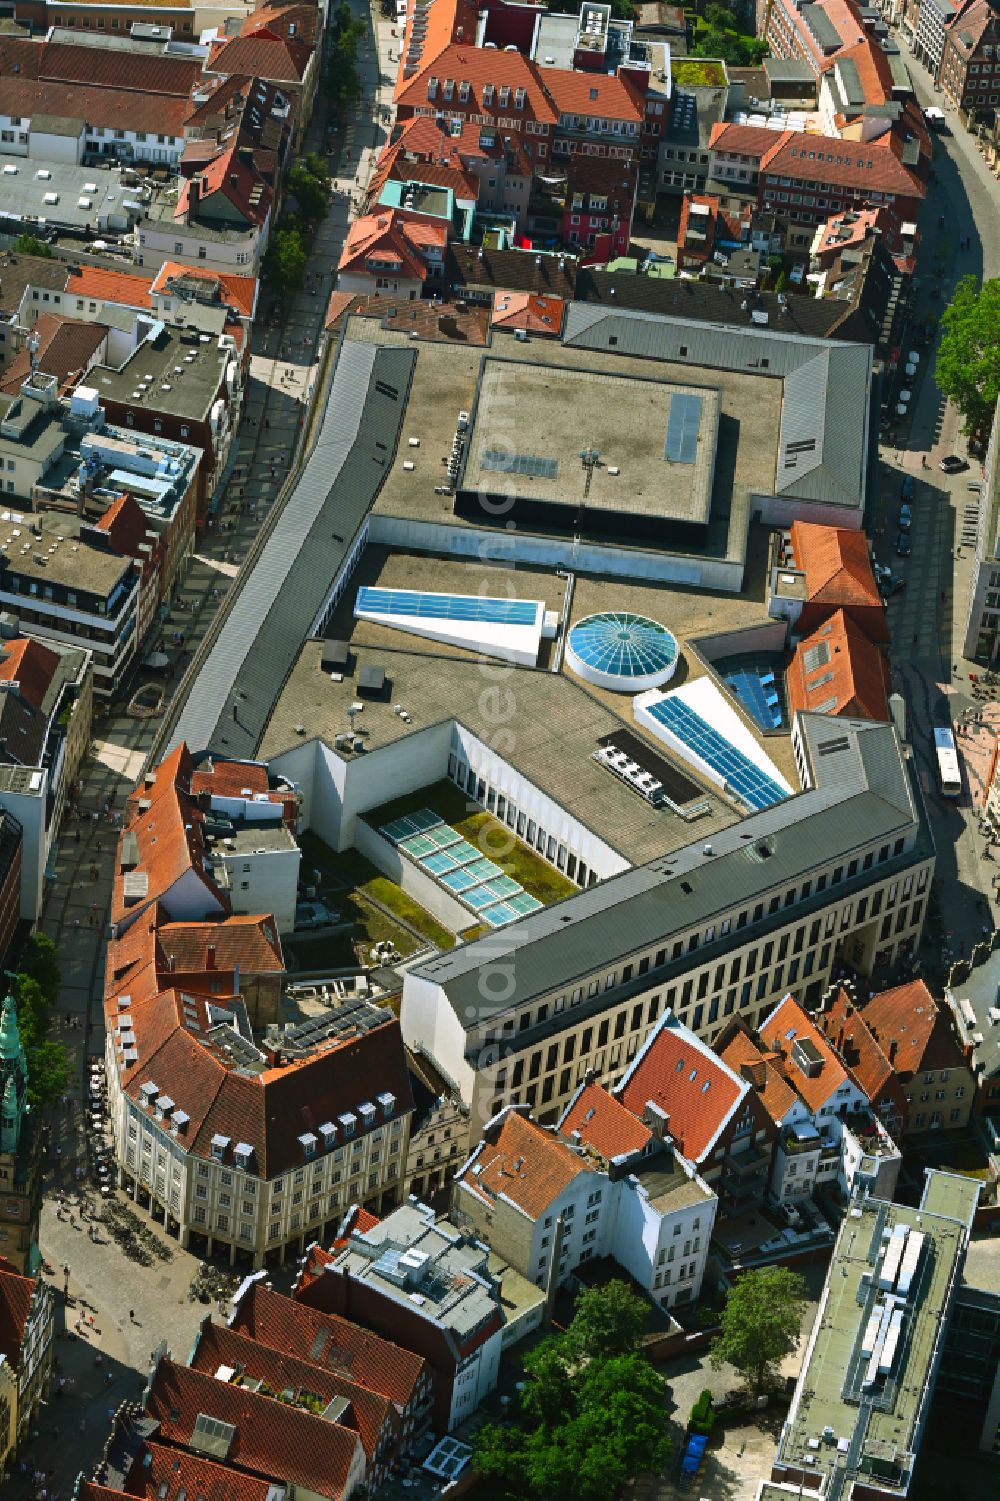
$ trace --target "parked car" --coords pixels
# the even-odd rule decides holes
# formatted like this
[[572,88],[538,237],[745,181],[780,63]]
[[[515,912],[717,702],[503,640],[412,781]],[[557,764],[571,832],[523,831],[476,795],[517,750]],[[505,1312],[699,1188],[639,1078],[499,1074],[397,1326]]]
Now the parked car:
[[900,531],[896,540],[896,553],[900,558],[905,558],[910,556],[912,552],[912,545],[911,536],[908,531]]
[[903,477],[900,494],[901,501],[908,502],[913,500],[915,496],[915,478],[908,474]]
[[887,597],[890,598],[904,591],[907,586],[907,582],[906,577],[898,576],[890,579],[887,591]]
[[898,525],[901,530],[909,531],[912,524],[912,510],[909,504],[904,503],[900,505],[898,515]]
[[944,472],[950,474],[954,474],[962,472],[969,468],[969,464],[967,460],[955,455],[950,455],[943,458],[940,462],[940,469]]

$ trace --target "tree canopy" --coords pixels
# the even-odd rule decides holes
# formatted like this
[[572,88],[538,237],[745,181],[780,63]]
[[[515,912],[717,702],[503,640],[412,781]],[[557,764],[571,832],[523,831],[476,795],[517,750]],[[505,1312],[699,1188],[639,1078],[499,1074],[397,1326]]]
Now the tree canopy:
[[743,1375],[752,1391],[759,1392],[774,1379],[780,1361],[796,1347],[805,1304],[806,1286],[801,1276],[784,1267],[771,1266],[745,1272],[729,1291],[721,1317],[721,1332],[713,1347],[710,1359],[713,1366],[732,1365]]
[[569,1345],[578,1359],[612,1356],[634,1350],[648,1322],[649,1308],[625,1281],[615,1280],[602,1287],[585,1289],[577,1299],[573,1318],[567,1330]]
[[27,939],[21,952],[16,987],[18,1026],[27,1061],[29,1102],[33,1110],[39,1110],[65,1091],[70,1076],[68,1054],[63,1044],[50,1038],[52,1009],[58,997],[60,978],[57,949],[45,933],[36,933]]
[[302,236],[297,226],[278,227],[265,255],[262,267],[264,278],[270,287],[280,296],[299,289],[304,282],[307,254]]
[[287,184],[288,193],[295,198],[302,216],[308,223],[313,224],[325,217],[328,207],[328,194],[329,180],[324,171],[322,177],[318,177],[311,169],[308,161],[294,164],[288,175]]
[[50,245],[34,236],[29,234],[21,234],[15,239],[14,246],[15,251],[22,254],[29,254],[44,258],[52,258],[53,253]]
[[958,408],[962,415],[966,433],[985,440],[992,423],[1000,391],[1000,279],[987,280],[981,287],[974,276],[967,276],[957,284],[951,301],[941,317],[941,336],[936,361],[935,374],[938,387]]
[[576,1314],[565,1334],[544,1339],[524,1360],[526,1378],[510,1423],[485,1425],[476,1438],[474,1466],[500,1496],[518,1501],[607,1501],[628,1478],[644,1470],[662,1471],[669,1457],[670,1444],[666,1429],[663,1379],[634,1347],[647,1317],[645,1305],[620,1281],[581,1294]]

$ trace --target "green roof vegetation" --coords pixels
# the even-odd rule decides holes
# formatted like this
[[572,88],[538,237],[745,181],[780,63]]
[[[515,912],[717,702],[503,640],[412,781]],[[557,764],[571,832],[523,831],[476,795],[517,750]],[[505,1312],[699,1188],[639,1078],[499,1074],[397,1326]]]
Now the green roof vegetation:
[[724,87],[726,82],[725,68],[720,60],[685,57],[671,61],[671,76],[674,83],[682,87]]

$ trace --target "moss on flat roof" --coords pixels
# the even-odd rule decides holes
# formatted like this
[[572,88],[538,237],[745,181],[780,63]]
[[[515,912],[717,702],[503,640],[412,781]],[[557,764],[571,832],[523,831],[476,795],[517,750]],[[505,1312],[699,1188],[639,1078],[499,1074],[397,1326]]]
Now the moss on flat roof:
[[673,83],[682,87],[723,87],[726,83],[726,72],[723,63],[718,60],[687,57],[671,61],[671,75]]

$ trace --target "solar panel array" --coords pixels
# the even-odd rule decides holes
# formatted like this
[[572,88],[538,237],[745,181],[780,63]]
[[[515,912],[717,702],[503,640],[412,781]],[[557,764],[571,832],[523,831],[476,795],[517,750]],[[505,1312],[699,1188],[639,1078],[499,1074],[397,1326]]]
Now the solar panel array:
[[789,793],[727,740],[724,736],[676,696],[668,696],[647,708],[651,717],[670,731],[714,772],[723,777],[726,787],[753,810],[763,809],[786,798]]
[[702,410],[702,397],[694,393],[677,392],[672,394],[665,443],[665,456],[672,463],[694,464],[697,453],[697,442]]
[[427,619],[431,618],[513,625],[534,625],[539,611],[539,601],[466,596],[361,586],[358,591],[354,614],[392,615]]
[[677,660],[677,643],[672,633],[657,622],[649,618],[625,612],[605,612],[584,618],[571,629],[568,647],[582,663],[606,674],[624,678],[645,677],[664,671]]
[[424,808],[383,825],[378,832],[439,882],[442,887],[468,907],[482,921],[495,928],[501,927],[541,907],[542,903],[528,893],[499,866],[484,857],[480,850],[466,840],[429,808]]
[[482,467],[487,470],[520,475],[533,478],[555,479],[558,471],[558,460],[532,455],[510,453],[502,450],[487,449],[483,454]]

